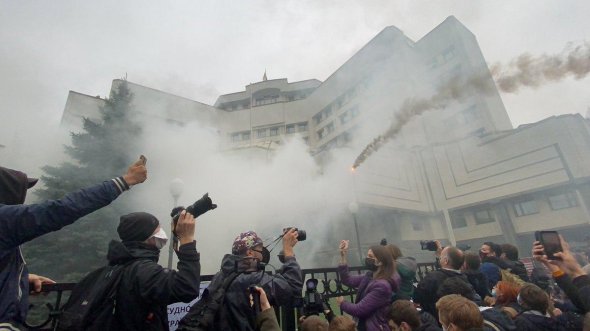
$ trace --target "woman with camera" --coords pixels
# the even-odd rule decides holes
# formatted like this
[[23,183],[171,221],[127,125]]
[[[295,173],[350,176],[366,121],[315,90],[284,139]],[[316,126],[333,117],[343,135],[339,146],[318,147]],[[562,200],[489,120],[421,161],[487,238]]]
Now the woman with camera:
[[344,301],[343,297],[338,297],[337,301],[342,311],[354,317],[357,322],[359,331],[373,331],[390,330],[386,315],[388,307],[392,300],[392,293],[398,290],[399,284],[399,276],[396,271],[395,263],[388,249],[384,246],[379,245],[371,246],[365,259],[365,264],[369,270],[365,275],[351,275],[348,268],[347,259],[349,242],[346,240],[342,240],[339,247],[341,258],[338,268],[340,277],[343,284],[357,289],[357,295],[354,303]]

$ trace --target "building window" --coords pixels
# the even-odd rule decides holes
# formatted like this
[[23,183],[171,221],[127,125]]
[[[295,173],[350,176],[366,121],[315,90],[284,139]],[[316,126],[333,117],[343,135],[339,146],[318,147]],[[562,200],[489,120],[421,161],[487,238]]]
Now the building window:
[[416,222],[412,222],[412,227],[413,231],[419,232],[417,231],[423,231],[423,224],[420,222],[414,221]]
[[489,209],[485,209],[477,211],[474,214],[476,224],[483,224],[488,223],[495,222],[495,219],[491,210]]
[[326,127],[327,134],[329,134],[333,132],[334,132],[335,129],[334,124],[333,122],[330,122]]
[[258,130],[257,131],[257,137],[260,138],[265,138],[267,135],[267,129],[260,129]]
[[271,128],[270,129],[270,136],[277,136],[279,131],[279,128],[277,127],[273,127]]
[[291,134],[296,132],[294,123],[286,126],[286,132],[287,134]]
[[298,124],[298,131],[300,132],[304,132],[308,130],[308,127],[307,122],[303,122]]
[[240,141],[240,135],[239,133],[235,133],[231,135],[231,138],[232,142],[236,142]]
[[279,95],[271,95],[271,96],[267,96],[261,97],[255,99],[255,106],[258,106],[270,104],[278,102]]
[[250,132],[243,132],[241,135],[241,137],[243,141],[250,140]]
[[558,194],[550,195],[548,197],[550,206],[552,210],[556,210],[574,207],[578,205],[576,196],[575,192],[569,191]]
[[341,124],[345,124],[350,121],[351,117],[350,113],[351,112],[347,111],[340,115],[340,120]]
[[476,106],[474,105],[463,111],[461,112],[463,123],[461,124],[466,124],[474,122],[480,118],[480,114],[477,110]]
[[463,213],[453,213],[449,216],[451,217],[451,222],[452,228],[460,228],[467,227],[467,222],[465,217]]
[[317,135],[319,140],[323,139],[324,135],[325,137],[325,131],[323,127],[322,130],[321,128],[318,132],[317,130]]
[[534,214],[538,213],[539,212],[537,202],[533,199],[529,200],[525,200],[516,202],[513,204],[514,208],[515,215],[518,217]]

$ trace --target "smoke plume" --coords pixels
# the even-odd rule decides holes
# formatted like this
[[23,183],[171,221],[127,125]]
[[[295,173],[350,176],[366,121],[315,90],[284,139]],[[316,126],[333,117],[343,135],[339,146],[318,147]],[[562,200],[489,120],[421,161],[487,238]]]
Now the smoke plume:
[[[493,78],[499,90],[506,93],[517,93],[521,87],[537,88],[547,83],[559,81],[571,76],[578,80],[586,77],[590,71],[590,43],[586,42],[575,47],[570,43],[559,55],[543,55],[535,57],[528,54],[521,55],[507,65],[497,64],[492,65],[490,70]],[[461,101],[468,96],[479,94],[488,94],[494,92],[494,87],[489,79],[489,75],[487,71],[465,78],[455,77],[439,88],[434,95],[428,98],[414,98],[406,99],[396,113],[390,127],[365,147],[355,160],[352,168],[356,169],[373,153],[380,149],[384,144],[398,135],[401,130],[412,118],[427,111],[445,108],[450,103],[454,101]]]

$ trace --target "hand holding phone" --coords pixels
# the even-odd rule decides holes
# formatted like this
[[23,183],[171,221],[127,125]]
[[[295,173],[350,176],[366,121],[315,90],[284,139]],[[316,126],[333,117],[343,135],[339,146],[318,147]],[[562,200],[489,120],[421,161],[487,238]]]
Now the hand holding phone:
[[543,245],[544,250],[545,254],[549,260],[557,260],[562,259],[554,254],[564,251],[563,249],[559,235],[556,231],[536,231],[535,234],[535,239]]

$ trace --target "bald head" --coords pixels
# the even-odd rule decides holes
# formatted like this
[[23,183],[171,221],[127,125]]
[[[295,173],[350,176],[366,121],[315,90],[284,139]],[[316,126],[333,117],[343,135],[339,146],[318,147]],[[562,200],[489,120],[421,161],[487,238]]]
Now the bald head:
[[441,254],[440,263],[442,268],[458,270],[461,268],[464,262],[464,252],[459,249],[455,247],[451,246],[447,246],[442,250]]

